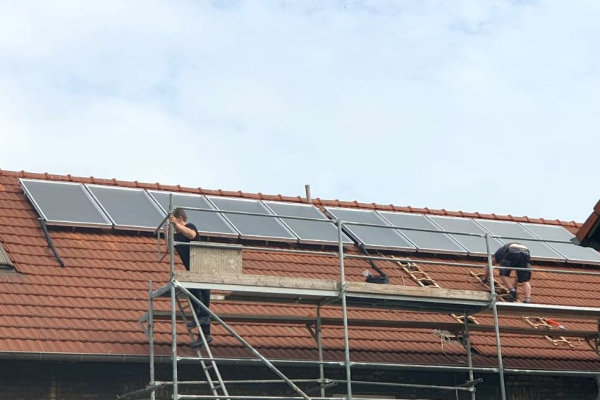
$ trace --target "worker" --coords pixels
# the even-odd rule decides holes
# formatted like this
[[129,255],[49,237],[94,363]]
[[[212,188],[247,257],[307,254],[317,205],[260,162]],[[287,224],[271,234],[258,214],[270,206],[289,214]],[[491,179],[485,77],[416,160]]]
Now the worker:
[[[498,249],[493,255],[493,259],[501,268],[499,274],[503,284],[509,289],[509,301],[514,301],[518,299],[517,291],[518,283],[523,284],[524,293],[525,297],[523,303],[531,303],[531,286],[530,282],[531,276],[531,258],[529,249],[521,243],[508,243]],[[512,283],[510,277],[513,268],[520,268],[516,272],[516,276]],[[489,271],[487,269],[483,280],[486,284],[489,280]]]
[[[177,242],[189,242],[199,240],[199,236],[198,231],[195,225],[191,223],[187,223],[187,216],[185,210],[180,208],[176,208],[169,220],[172,223],[176,233],[174,239]],[[201,306],[194,304],[194,310],[207,343],[209,343],[213,340],[210,334],[210,315]],[[186,269],[190,271],[190,246],[186,245],[176,245],[175,247]],[[208,308],[210,304],[210,290],[200,289],[191,289],[190,292]],[[205,345],[200,334],[197,340],[191,344],[191,348],[199,348]],[[196,326],[195,321],[188,322],[188,327],[192,328]]]

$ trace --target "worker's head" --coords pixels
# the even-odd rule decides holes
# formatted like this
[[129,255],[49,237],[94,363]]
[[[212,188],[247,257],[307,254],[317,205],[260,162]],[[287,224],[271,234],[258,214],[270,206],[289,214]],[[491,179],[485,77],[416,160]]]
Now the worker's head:
[[187,215],[184,209],[178,208],[176,208],[173,213],[173,216],[178,222],[183,223],[187,222]]

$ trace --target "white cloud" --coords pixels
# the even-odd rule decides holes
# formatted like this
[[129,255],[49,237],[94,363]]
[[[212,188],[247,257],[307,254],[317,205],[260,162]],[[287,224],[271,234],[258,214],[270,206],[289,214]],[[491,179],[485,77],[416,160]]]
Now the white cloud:
[[314,196],[406,205],[583,220],[597,199],[594,150],[598,147],[599,61],[597,16],[600,6],[593,2],[568,2],[463,1],[450,2],[436,1],[246,2],[240,1],[108,2],[96,3],[72,1],[2,3],[0,13],[0,147],[12,149],[4,153],[0,168],[104,177],[269,193],[302,194],[304,183],[312,183]]

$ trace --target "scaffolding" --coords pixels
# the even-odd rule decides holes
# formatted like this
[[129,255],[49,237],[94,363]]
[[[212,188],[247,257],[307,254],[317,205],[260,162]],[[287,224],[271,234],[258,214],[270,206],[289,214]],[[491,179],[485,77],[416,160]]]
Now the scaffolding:
[[[505,373],[594,377],[600,376],[600,371],[571,371],[503,368],[501,333],[537,336],[555,335],[584,339],[600,356],[600,308],[502,302],[502,288],[497,289],[493,271],[504,267],[492,265],[491,238],[520,240],[501,236],[377,225],[336,220],[338,238],[337,251],[289,249],[239,245],[235,249],[332,257],[336,256],[339,262],[339,279],[330,281],[253,275],[210,276],[175,270],[175,246],[218,248],[224,245],[207,242],[175,242],[173,226],[168,221],[175,208],[171,197],[169,214],[156,229],[159,261],[169,255],[170,277],[167,284],[155,290],[149,281],[149,311],[139,319],[149,340],[150,383],[145,388],[122,395],[118,399],[136,398],[149,395],[154,400],[157,390],[170,386],[173,399],[265,399],[290,400],[353,399],[353,385],[375,385],[402,388],[430,389],[444,391],[468,392],[471,400],[476,400],[476,386],[483,379],[475,379],[474,373],[489,373],[498,375],[500,398],[506,400]],[[490,275],[489,292],[442,289],[414,264],[415,260],[408,258],[349,254],[344,250],[343,227],[349,225],[366,226],[478,237],[486,243],[486,264],[482,265],[443,261],[419,260],[419,264],[441,265],[486,269]],[[349,326],[433,329],[459,333],[466,352],[467,366],[355,362],[350,359]],[[271,360],[264,356],[230,326],[232,322],[254,322],[305,325],[317,344],[318,360]],[[241,314],[217,315],[189,291],[194,289],[212,289],[229,293],[224,299],[239,301],[308,304],[316,307],[316,317],[264,316]],[[419,279],[430,279],[424,285],[417,287],[346,282],[345,263],[346,259],[355,259],[401,263]],[[462,373],[466,376],[465,382],[453,386],[389,382],[369,382],[353,380],[351,371],[356,368],[378,368],[390,370],[403,370]],[[252,353],[255,358],[234,358],[214,357],[194,311],[195,306],[200,308]],[[366,307],[393,310],[423,311],[452,315],[457,322],[399,321],[348,318],[349,307]],[[154,326],[156,321],[169,321],[171,325],[171,349],[172,381],[158,381],[155,375]],[[596,321],[595,331],[555,329],[542,322],[529,328],[499,326],[499,314],[544,321],[548,317],[566,317]],[[470,335],[472,331],[494,333],[496,347],[497,365],[492,367],[474,367]],[[284,383],[295,392],[296,396],[268,396],[230,395],[226,386],[249,384],[247,383]],[[227,364],[268,367],[279,379],[275,380],[224,380],[218,366]],[[325,326],[343,326],[344,359],[339,361],[324,361],[322,331]],[[183,357],[178,355],[177,324],[182,321],[191,339],[195,339],[191,329],[197,328],[203,344],[197,351],[197,357]],[[178,381],[178,367],[180,363],[200,363],[207,380]],[[281,367],[311,367],[319,369],[319,379],[291,379],[281,371]],[[209,388],[213,395],[179,394],[181,385],[202,385]],[[341,306],[342,319],[321,317],[324,306]],[[343,367],[346,379],[327,379],[324,367]],[[562,274],[600,275],[596,272],[536,268],[534,272],[548,272]],[[338,384],[345,385],[346,397],[326,397],[326,389]],[[154,301],[160,297],[170,297],[170,311],[155,311]],[[473,320],[476,314],[492,314],[493,325],[484,325]],[[179,207],[191,211],[217,212],[213,210],[189,207]],[[323,221],[311,218],[288,216],[284,218],[310,221]],[[166,238],[167,252],[161,254],[161,240]],[[231,214],[266,216],[254,213],[227,211]],[[299,384],[317,385],[309,390],[302,390]],[[317,391],[320,396],[308,396]]]

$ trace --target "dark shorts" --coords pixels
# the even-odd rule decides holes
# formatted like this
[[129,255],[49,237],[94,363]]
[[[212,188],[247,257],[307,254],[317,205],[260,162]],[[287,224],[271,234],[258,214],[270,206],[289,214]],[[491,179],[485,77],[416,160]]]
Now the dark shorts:
[[507,269],[500,269],[499,274],[501,276],[511,277],[510,276],[513,270],[508,268],[526,268],[530,270],[516,270],[517,276],[517,281],[522,283],[530,281],[531,277],[531,264],[528,262],[518,263],[518,266],[513,266],[508,263],[502,263],[501,266],[504,267],[508,267]]

